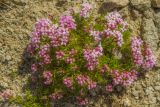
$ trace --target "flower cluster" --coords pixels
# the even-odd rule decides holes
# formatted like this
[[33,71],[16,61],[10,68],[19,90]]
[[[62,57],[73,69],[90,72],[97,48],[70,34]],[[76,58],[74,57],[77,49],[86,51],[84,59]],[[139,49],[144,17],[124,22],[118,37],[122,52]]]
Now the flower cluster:
[[49,45],[46,45],[42,46],[38,54],[39,54],[39,57],[43,59],[44,64],[50,64],[51,63],[51,59],[49,54],[50,50],[50,46]]
[[72,81],[71,78],[67,77],[69,78],[64,78],[63,81],[63,83],[66,87],[71,88],[73,84],[72,85]]
[[98,62],[97,58],[102,55],[103,47],[102,49],[101,43],[99,46],[92,50],[88,49],[84,49],[84,58],[85,58],[87,62],[87,66],[88,70],[94,70],[96,66],[97,64],[98,66]]
[[99,31],[90,30],[90,35],[93,36],[94,40],[96,41],[100,41],[101,39],[101,32]]
[[141,47],[143,42],[140,38],[134,37],[133,37],[131,41],[131,48],[133,56],[134,63],[138,66],[141,66],[143,63],[143,56],[141,51]]
[[78,75],[77,75],[76,79],[78,84],[81,86],[86,86],[86,84],[89,90],[92,89],[96,88],[96,84],[97,86],[96,82],[92,81],[89,77],[90,76],[84,75],[80,75],[82,74]]
[[59,22],[62,27],[69,29],[76,29],[76,26],[75,21],[72,16],[68,15],[64,15],[60,17],[60,21]]
[[126,86],[130,86],[137,78],[137,72],[135,70],[129,71],[131,72],[125,71],[127,72],[121,72],[121,74],[118,70],[114,70],[112,71],[113,79],[113,85],[119,85]]
[[52,79],[53,73],[52,75],[51,71],[44,71],[43,74],[43,78],[45,79],[44,84],[48,85],[52,83]]
[[76,97],[76,99],[79,105],[83,106],[88,104],[89,102],[87,98]]
[[[71,93],[75,95],[79,105],[84,105],[88,104],[87,94],[91,91],[96,90],[99,86],[104,88],[107,92],[114,92],[114,88],[118,85],[125,87],[131,85],[137,78],[139,67],[141,67],[144,69],[150,69],[154,67],[155,63],[155,59],[153,53],[149,47],[142,44],[143,42],[140,38],[136,37],[129,38],[129,33],[124,32],[128,29],[128,24],[123,20],[121,15],[117,12],[110,12],[104,19],[103,17],[96,15],[95,19],[90,16],[92,6],[88,3],[82,4],[82,8],[79,13],[73,12],[68,14],[62,15],[54,20],[54,24],[50,19],[44,19],[40,20],[35,24],[34,29],[31,35],[31,39],[28,45],[27,50],[34,59],[35,64],[34,62],[31,66],[32,74],[32,78],[33,82],[44,82],[44,90],[40,96],[41,97],[47,96],[53,100],[59,100],[64,97],[69,97]],[[114,53],[116,51],[122,53],[122,58],[126,60],[121,63],[122,59],[118,60]],[[136,65],[132,64],[126,62],[132,61],[128,58],[130,58],[130,54],[126,55],[123,53],[132,53],[133,61]],[[8,95],[4,93],[0,93],[0,95],[7,99]],[[38,100],[42,100],[40,97]],[[117,46],[113,45],[116,43]],[[50,89],[52,91],[50,94]],[[35,87],[38,89],[38,86]],[[99,17],[100,21],[98,19]],[[125,36],[122,35],[125,34]],[[124,42],[127,41],[127,43]]]
[[148,69],[150,69],[154,67],[155,63],[155,59],[152,51],[149,47],[150,46],[145,46],[144,55],[145,55],[144,59],[143,68]]
[[55,92],[50,95],[48,96],[52,99],[55,100],[61,100],[59,99],[63,98],[63,96],[61,92]]
[[38,69],[37,64],[35,64],[35,63],[31,65],[31,69],[34,74],[37,70]]
[[86,3],[85,2],[82,6],[82,8],[80,12],[80,16],[85,17],[83,18],[89,17],[89,12],[92,8],[92,6],[90,4]]

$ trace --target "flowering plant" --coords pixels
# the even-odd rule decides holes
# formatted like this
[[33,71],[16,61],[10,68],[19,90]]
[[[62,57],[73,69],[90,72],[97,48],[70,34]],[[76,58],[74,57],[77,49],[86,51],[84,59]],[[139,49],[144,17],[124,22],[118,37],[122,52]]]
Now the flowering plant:
[[[72,11],[66,14],[62,14],[59,18],[45,19],[40,20],[36,23],[33,31],[31,35],[31,39],[28,45],[27,50],[30,54],[35,60],[31,67],[32,73],[32,81],[40,87],[37,88],[42,90],[38,94],[39,100],[45,96],[47,100],[48,99],[56,101],[64,98],[73,97],[77,98],[77,104],[84,105],[88,103],[87,96],[91,90],[95,90],[100,87],[110,93],[114,91],[114,87],[118,85],[125,87],[131,85],[137,78],[139,68],[146,69],[150,69],[154,67],[155,63],[155,59],[151,50],[148,45],[136,36],[131,37],[127,22],[123,20],[122,16],[117,12],[111,12],[104,16],[102,15],[93,17],[92,12],[92,5],[85,3],[87,4],[83,4],[79,13]],[[117,53],[121,55],[118,57]]]

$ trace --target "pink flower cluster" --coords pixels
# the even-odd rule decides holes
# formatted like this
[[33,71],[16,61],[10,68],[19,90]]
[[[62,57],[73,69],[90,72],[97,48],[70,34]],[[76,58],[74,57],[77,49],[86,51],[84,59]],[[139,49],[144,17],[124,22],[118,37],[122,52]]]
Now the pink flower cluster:
[[134,70],[127,72],[129,71],[125,72],[119,72],[118,70],[114,70],[112,71],[113,79],[113,84],[115,85],[130,86],[137,78],[137,72]]
[[35,63],[31,65],[31,69],[34,74],[37,70],[38,69],[37,64],[35,64]]
[[82,106],[87,105],[89,102],[87,98],[76,97],[78,104]]
[[10,90],[9,89],[5,89],[7,90],[2,90],[4,91],[0,92],[0,99],[4,101],[8,100],[12,95]]
[[109,85],[106,85],[106,91],[108,92],[112,92],[113,90],[113,86],[111,84],[107,84]]
[[[103,34],[107,37],[113,36],[114,37],[116,42],[119,47],[121,47],[123,43],[123,36],[121,32],[127,31],[126,30],[126,29],[128,25],[122,18],[122,16],[117,12],[113,12],[109,13],[106,17],[106,18],[108,22],[107,24],[108,28],[105,30],[104,30]],[[119,25],[121,25],[122,26],[121,31],[119,31]]]
[[101,32],[99,31],[90,30],[90,35],[93,36],[94,40],[96,41],[100,41],[101,39]]
[[84,49],[84,57],[87,62],[87,66],[88,70],[94,70],[98,64],[98,62],[97,58],[103,54],[103,52],[102,54],[103,49],[101,45],[101,43],[99,46],[92,50],[88,49]]
[[84,3],[83,5],[82,3],[82,8],[80,12],[80,16],[85,17],[83,18],[89,17],[89,12],[92,8],[92,6],[88,3]]
[[72,29],[76,29],[76,26],[75,21],[72,16],[68,15],[64,15],[60,17],[60,22],[59,20],[60,26],[62,26],[63,28]]
[[49,45],[46,45],[42,46],[38,54],[39,54],[39,57],[43,59],[44,64],[50,64],[51,63],[51,59],[49,54],[50,50],[50,46]]
[[154,67],[156,60],[155,60],[152,50],[148,47],[150,46],[145,46],[144,51],[144,56],[145,54],[144,59],[143,68],[148,69],[150,69]]
[[52,36],[50,36],[52,46],[55,47],[61,46],[62,45],[66,45],[68,43],[68,39],[69,33],[68,29],[67,29],[63,27],[60,27],[57,29],[56,30]]
[[45,79],[44,84],[49,85],[52,83],[52,78],[53,74],[49,71],[44,71],[43,74],[43,78]]
[[107,71],[110,72],[110,69],[106,63],[101,69],[100,72],[101,73],[103,74],[104,73]]
[[63,58],[65,54],[63,51],[56,51],[56,58],[59,59],[63,59]]
[[67,77],[69,78],[64,78],[63,81],[63,83],[66,87],[71,88],[73,84],[72,85],[72,81],[71,78]]
[[61,100],[59,99],[63,98],[63,96],[61,92],[55,92],[53,93],[49,96],[49,97],[54,100]]
[[74,62],[75,62],[75,60],[74,56],[76,52],[77,51],[73,49],[67,53],[69,54],[67,55],[69,56],[65,57],[67,54],[66,54],[62,51],[56,51],[56,58],[60,60],[65,60],[66,62],[66,63],[70,64]]
[[108,14],[105,18],[107,19],[108,23],[107,22],[108,28],[109,28],[113,30],[119,27],[118,26],[118,25],[122,25],[122,29],[120,30],[125,31],[128,25],[122,18],[122,17],[119,13],[115,11],[116,12],[112,12]]
[[96,88],[97,84],[97,83],[93,81],[86,75],[81,75],[81,74],[76,77],[77,83],[81,86],[85,86],[86,84],[89,90],[92,89]]
[[131,44],[131,48],[134,62],[137,66],[141,66],[143,63],[143,56],[141,50],[142,45],[143,41],[139,38],[135,37],[132,37]]

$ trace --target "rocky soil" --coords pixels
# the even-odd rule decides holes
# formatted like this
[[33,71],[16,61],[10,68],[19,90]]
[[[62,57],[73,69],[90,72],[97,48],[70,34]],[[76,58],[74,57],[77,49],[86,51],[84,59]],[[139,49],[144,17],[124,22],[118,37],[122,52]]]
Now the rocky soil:
[[[25,51],[26,46],[29,41],[29,37],[32,27],[36,20],[44,17],[48,17],[49,14],[53,15],[58,15],[62,12],[72,7],[77,6],[83,2],[90,1],[96,8],[98,13],[102,13],[110,11],[116,10],[120,11],[123,16],[127,19],[129,23],[134,35],[139,35],[147,42],[148,42],[154,51],[155,55],[157,58],[157,63],[155,69],[146,73],[142,73],[141,77],[134,85],[130,87],[121,95],[111,95],[112,102],[108,101],[104,96],[100,96],[97,101],[93,100],[91,106],[98,107],[160,107],[160,0],[0,0],[0,75],[1,73],[0,80],[0,90],[5,88],[13,90],[13,95],[19,95],[23,94],[23,86],[27,83],[27,79],[29,75],[28,70],[28,65],[29,65]],[[75,105],[70,104],[66,104],[66,107],[70,107]],[[2,107],[7,107],[10,105],[0,105]]]

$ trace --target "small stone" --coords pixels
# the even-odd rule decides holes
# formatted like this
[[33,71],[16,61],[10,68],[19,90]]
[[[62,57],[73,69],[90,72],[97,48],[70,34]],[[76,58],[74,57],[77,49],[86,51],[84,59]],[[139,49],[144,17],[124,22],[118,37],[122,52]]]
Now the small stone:
[[131,106],[131,101],[127,98],[125,99],[124,99],[123,103],[125,107],[127,107]]
[[5,59],[8,61],[9,61],[13,58],[9,55],[7,55]]
[[151,0],[152,2],[152,6],[155,8],[160,8],[160,0]]
[[135,91],[135,89],[132,93],[134,97],[139,97],[139,91]]
[[151,87],[147,87],[147,89],[145,91],[146,95],[151,95],[153,93],[154,89]]
[[154,89],[158,91],[160,91],[160,86],[155,86]]

